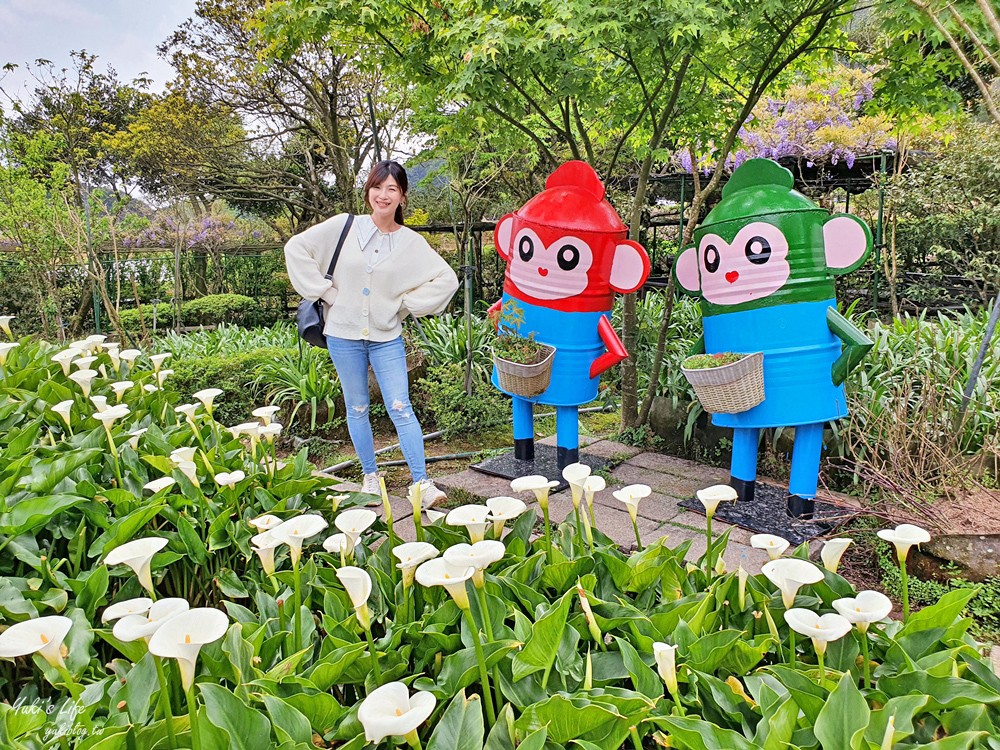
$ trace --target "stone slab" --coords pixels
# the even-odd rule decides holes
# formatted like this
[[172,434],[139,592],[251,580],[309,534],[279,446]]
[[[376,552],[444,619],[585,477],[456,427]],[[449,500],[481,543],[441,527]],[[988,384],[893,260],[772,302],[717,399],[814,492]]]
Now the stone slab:
[[[596,526],[599,530],[621,546],[627,549],[635,548],[635,534],[629,514],[625,511],[615,509],[604,506],[599,506],[595,504],[594,514]],[[662,524],[639,516],[637,523],[641,539],[646,543],[659,538],[658,530]]]
[[[588,447],[593,444],[601,441],[601,437],[590,435],[578,435],[578,444],[580,448]],[[544,438],[537,440],[536,445],[543,445],[553,447],[555,447],[557,442],[557,435],[553,434]]]
[[692,497],[697,490],[707,486],[700,477],[680,477],[674,474],[660,472],[635,465],[630,461],[612,469],[611,474],[615,481],[624,485],[635,484],[646,484],[658,493],[680,499]]
[[435,484],[450,497],[456,490],[468,495],[472,500],[481,502],[491,497],[502,496],[508,496],[512,494],[509,480],[508,480],[468,469],[461,472],[441,477],[434,477]]
[[626,461],[638,455],[642,452],[640,448],[615,441],[609,440],[600,440],[589,445],[587,452],[590,454],[620,461]]
[[660,472],[673,474],[681,478],[696,477],[707,480],[709,484],[727,482],[729,478],[729,473],[727,469],[709,466],[692,461],[656,452],[643,452],[630,459],[628,463],[644,468]]

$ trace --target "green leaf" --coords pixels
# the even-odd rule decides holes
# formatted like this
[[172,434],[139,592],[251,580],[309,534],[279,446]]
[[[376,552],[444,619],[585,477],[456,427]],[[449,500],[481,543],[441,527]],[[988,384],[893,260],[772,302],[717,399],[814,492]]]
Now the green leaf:
[[617,642],[623,658],[623,662],[631,678],[636,691],[654,700],[664,696],[664,686],[656,672],[643,662],[635,648],[626,640],[616,637]]
[[278,697],[265,694],[263,700],[271,720],[277,738],[280,743],[286,741],[312,743],[312,730],[309,720],[299,711]]
[[923,671],[916,671],[880,678],[876,686],[888,696],[892,697],[916,693],[930,696],[928,710],[951,709],[971,704],[1000,705],[1000,694],[969,680],[953,677],[935,677]]
[[426,750],[483,750],[484,724],[481,702],[477,694],[467,699],[464,690],[457,693],[440,719],[426,746]]
[[547,728],[549,740],[557,744],[564,744],[576,738],[597,739],[591,735],[611,731],[620,723],[624,726],[625,734],[628,734],[627,720],[615,710],[591,702],[583,698],[569,698],[562,694],[557,694],[544,701],[528,706],[514,724],[520,732],[534,731],[543,727]]
[[512,661],[513,678],[515,682],[535,672],[544,670],[547,674],[551,669],[556,657],[566,623],[570,606],[575,589],[570,589],[561,598],[558,604],[551,607],[542,617],[538,618],[532,628],[532,634],[521,651],[515,655]]
[[855,743],[860,737],[869,723],[870,710],[864,697],[855,684],[851,674],[844,674],[819,714],[814,729],[816,737],[820,740],[823,750],[850,750],[857,747]]
[[210,683],[200,683],[200,690],[209,722],[228,736],[231,750],[270,750],[272,746],[271,739],[271,729],[269,721],[257,710],[250,708],[225,687]]
[[667,730],[675,747],[691,750],[703,750],[707,748],[731,750],[759,750],[739,733],[713,724],[704,720],[684,717],[653,717],[649,720]]
[[51,461],[40,462],[32,467],[32,477],[27,488],[33,493],[41,495],[47,494],[72,473],[82,466],[86,465],[103,453],[103,449],[97,448],[79,449],[62,455]]
[[30,533],[45,525],[53,518],[69,509],[89,501],[89,498],[68,494],[37,497],[24,500],[12,506],[9,512],[0,516],[0,532],[7,534],[15,534]]
[[957,588],[943,595],[937,602],[910,615],[906,623],[897,636],[897,639],[922,631],[938,628],[946,628],[958,619],[970,600],[980,591],[976,588]]

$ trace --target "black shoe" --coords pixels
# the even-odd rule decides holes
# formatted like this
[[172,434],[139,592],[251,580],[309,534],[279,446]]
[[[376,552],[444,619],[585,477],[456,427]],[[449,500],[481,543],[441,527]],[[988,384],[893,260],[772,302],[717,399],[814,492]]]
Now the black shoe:
[[534,461],[534,440],[530,438],[514,439],[514,457],[519,460],[530,461]]
[[814,499],[806,499],[794,494],[789,494],[787,500],[787,512],[789,517],[804,520],[812,520],[814,512],[814,507],[815,503]]
[[754,502],[755,498],[755,480],[743,480],[731,476],[729,485],[737,491],[738,495],[738,502]]

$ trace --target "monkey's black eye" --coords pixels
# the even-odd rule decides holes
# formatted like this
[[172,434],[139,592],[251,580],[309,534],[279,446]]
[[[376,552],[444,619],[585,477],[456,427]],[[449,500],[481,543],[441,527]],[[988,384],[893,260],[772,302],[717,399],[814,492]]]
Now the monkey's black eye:
[[571,271],[578,265],[580,258],[580,251],[574,246],[570,244],[565,244],[559,250],[557,256],[557,261],[560,268],[564,271]]
[[745,244],[745,254],[748,260],[753,264],[762,265],[768,262],[771,255],[771,247],[767,240],[759,236],[754,236]]
[[522,261],[529,262],[533,256],[534,249],[532,239],[528,236],[524,236],[519,240],[518,249],[519,255]]
[[720,262],[720,255],[718,250],[715,245],[710,244],[705,247],[704,252],[704,266],[709,273],[713,273],[718,270]]

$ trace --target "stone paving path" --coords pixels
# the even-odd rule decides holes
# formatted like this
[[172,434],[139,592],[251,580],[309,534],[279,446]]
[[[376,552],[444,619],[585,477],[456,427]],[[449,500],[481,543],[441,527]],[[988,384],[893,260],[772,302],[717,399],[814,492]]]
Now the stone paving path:
[[[638,508],[638,525],[641,539],[645,545],[667,535],[671,547],[689,539],[693,540],[687,558],[693,561],[705,551],[705,517],[678,506],[680,500],[692,497],[698,489],[728,481],[728,471],[655,452],[644,452],[640,449],[610,440],[580,436],[581,453],[610,458],[619,463],[611,470],[607,489],[597,494],[595,501],[595,517],[597,528],[624,547],[634,546],[634,534],[629,516],[622,503],[613,497],[612,491],[628,484],[642,483],[650,486],[653,493],[641,501]],[[467,469],[454,474],[434,478],[435,483],[449,495],[449,499],[476,503],[497,495],[513,495],[509,481]],[[754,575],[767,560],[767,554],[750,546],[750,531],[737,527],[732,530],[727,550],[723,557],[730,571],[741,565]],[[415,535],[410,504],[403,498],[391,497],[396,532],[405,540],[413,540]],[[568,489],[550,494],[550,517],[553,523],[560,522],[573,511],[570,494]],[[713,531],[719,535],[728,528],[727,524],[717,521],[713,525]],[[554,444],[554,436],[539,442]],[[345,489],[358,486],[345,482]],[[528,503],[530,496],[522,497]]]

